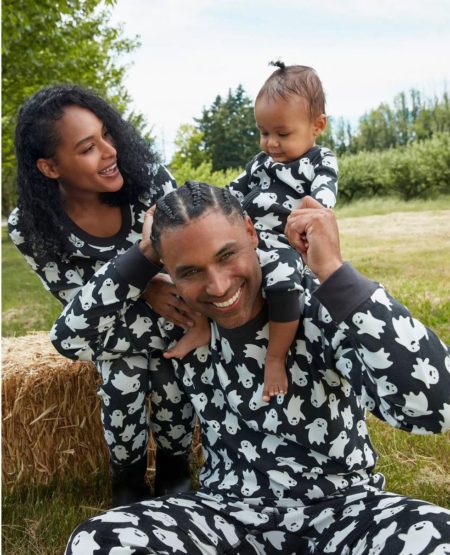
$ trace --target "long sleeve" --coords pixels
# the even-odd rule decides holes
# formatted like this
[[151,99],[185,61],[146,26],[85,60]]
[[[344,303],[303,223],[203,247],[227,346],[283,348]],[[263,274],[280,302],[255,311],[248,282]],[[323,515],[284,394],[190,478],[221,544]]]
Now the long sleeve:
[[[247,194],[252,190],[251,182],[255,172],[262,164],[265,157],[265,153],[260,153],[247,163],[243,172],[239,175],[227,186],[232,194],[242,203]],[[259,179],[257,174],[254,176]],[[257,179],[254,184],[254,186],[257,182]]]
[[450,359],[449,348],[429,329],[411,315],[407,308],[394,299],[379,284],[367,280],[349,265],[345,264],[324,282],[315,294],[338,326],[338,332],[332,342],[335,355],[335,367],[349,380],[367,408],[377,416],[393,426],[417,433],[433,433],[445,431],[450,428]]
[[82,275],[76,267],[65,257],[52,258],[48,257],[40,257],[35,255],[31,246],[24,237],[21,224],[20,211],[16,207],[11,213],[8,220],[8,229],[9,235],[12,241],[24,257],[26,261],[32,269],[38,276],[43,284],[44,288],[65,305],[73,298],[80,289],[84,282]]
[[335,207],[338,190],[338,165],[337,160],[332,152],[325,148],[320,148],[320,158],[314,165],[314,177],[311,183],[310,190],[310,195],[319,202],[329,209]]
[[[136,304],[151,278],[161,269],[147,260],[140,251],[137,244],[123,255],[107,263],[83,286],[79,292],[65,308],[51,330],[51,339],[56,349],[66,357],[84,360],[90,360],[114,358],[139,352],[135,345],[132,334],[133,330],[129,325],[129,310],[132,303]],[[150,322],[140,322],[136,326],[148,325]]]

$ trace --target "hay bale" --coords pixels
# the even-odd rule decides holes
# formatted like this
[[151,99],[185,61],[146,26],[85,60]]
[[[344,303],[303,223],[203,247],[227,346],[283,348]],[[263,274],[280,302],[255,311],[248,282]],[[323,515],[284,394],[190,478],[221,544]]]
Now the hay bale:
[[[47,484],[54,478],[83,480],[93,472],[108,472],[108,452],[104,441],[100,415],[100,402],[96,394],[100,379],[95,366],[91,363],[67,359],[58,354],[50,342],[46,332],[39,332],[27,336],[2,339],[2,360],[3,368],[2,391],[2,474],[3,486],[7,491],[17,484]],[[201,465],[201,454],[200,432],[197,428],[194,441],[194,464]],[[154,441],[149,444],[149,474],[154,470],[155,452]]]
[[58,354],[49,341],[48,334],[43,332],[22,337],[2,339],[3,378],[2,383],[2,450],[2,473],[3,485],[8,489],[21,482],[46,484],[55,477],[66,478],[71,477],[83,479],[92,472],[108,468],[108,455],[104,442],[99,413],[100,404],[95,392],[99,382],[98,372],[91,363],[68,360]]

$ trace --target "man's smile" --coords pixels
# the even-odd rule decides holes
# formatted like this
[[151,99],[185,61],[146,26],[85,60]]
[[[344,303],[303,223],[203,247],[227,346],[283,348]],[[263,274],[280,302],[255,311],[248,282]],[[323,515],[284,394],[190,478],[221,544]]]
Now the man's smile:
[[242,289],[242,285],[232,297],[225,301],[221,302],[212,302],[212,303],[216,308],[223,309],[229,309],[235,305],[239,299],[241,294]]

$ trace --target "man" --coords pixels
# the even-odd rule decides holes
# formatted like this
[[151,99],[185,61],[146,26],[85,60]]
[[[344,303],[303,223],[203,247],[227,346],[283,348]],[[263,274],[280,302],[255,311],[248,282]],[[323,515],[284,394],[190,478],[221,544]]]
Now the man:
[[[72,535],[66,554],[185,553],[377,553],[411,555],[422,553],[445,553],[450,543],[450,511],[383,491],[384,477],[373,472],[376,457],[367,435],[365,408],[396,427],[418,433],[438,433],[450,427],[450,358],[446,347],[376,283],[370,282],[341,260],[337,227],[333,213],[309,198],[291,215],[285,232],[317,277],[307,270],[302,273],[302,318],[287,361],[289,392],[268,403],[262,400],[264,356],[267,343],[268,321],[261,289],[261,273],[257,253],[257,237],[251,222],[242,213],[239,205],[227,191],[192,182],[158,201],[152,232],[153,245],[146,237],[152,218],[150,214],[140,246],[129,252],[128,264],[110,265],[103,274],[114,286],[114,303],[98,303],[88,318],[119,314],[132,294],[138,295],[162,260],[187,305],[212,319],[210,348],[197,349],[176,365],[176,371],[192,401],[201,425],[205,461],[198,492],[163,497],[110,511],[83,523]],[[130,338],[130,348],[143,349]]]

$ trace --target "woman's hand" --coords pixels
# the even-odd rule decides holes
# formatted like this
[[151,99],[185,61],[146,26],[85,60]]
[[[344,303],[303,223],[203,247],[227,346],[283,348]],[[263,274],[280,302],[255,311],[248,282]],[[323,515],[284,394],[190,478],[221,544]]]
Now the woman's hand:
[[185,328],[189,328],[194,326],[193,316],[193,312],[179,296],[176,288],[168,275],[159,273],[152,279],[144,292],[141,296],[152,308],[158,314],[178,326]]
[[146,211],[144,218],[144,222],[142,232],[142,238],[139,244],[139,248],[144,256],[153,263],[157,265],[162,265],[158,255],[154,249],[150,238],[153,222],[153,218],[156,207],[154,204],[150,209]]

